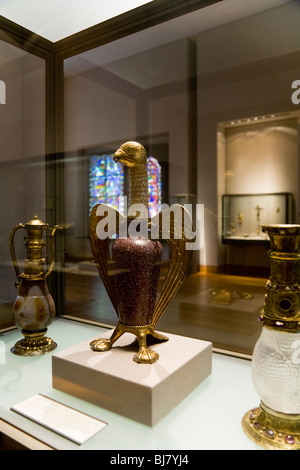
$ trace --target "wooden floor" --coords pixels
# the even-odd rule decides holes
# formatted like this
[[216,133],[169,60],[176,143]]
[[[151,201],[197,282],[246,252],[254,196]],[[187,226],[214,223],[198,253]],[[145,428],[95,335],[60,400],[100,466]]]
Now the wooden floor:
[[[197,273],[186,278],[185,282],[169,305],[159,321],[157,328],[162,331],[212,341],[214,348],[250,356],[261,331],[261,325],[257,319],[263,305],[266,279],[226,275]],[[77,267],[66,270],[66,314],[78,318],[82,317],[91,321],[98,322],[113,326],[117,323],[118,319],[99,277],[97,272],[93,270],[79,269]]]

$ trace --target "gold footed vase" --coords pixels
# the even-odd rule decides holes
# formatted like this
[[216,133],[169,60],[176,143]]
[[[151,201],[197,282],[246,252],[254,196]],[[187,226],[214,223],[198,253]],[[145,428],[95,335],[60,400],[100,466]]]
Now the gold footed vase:
[[271,274],[266,286],[266,293],[264,306],[261,314],[262,330],[260,337],[255,346],[252,361],[252,378],[254,386],[261,399],[260,405],[246,413],[242,420],[242,426],[248,437],[263,448],[273,450],[300,450],[300,444],[300,225],[271,225],[262,227],[263,231],[269,235],[270,241],[269,255],[270,259]]

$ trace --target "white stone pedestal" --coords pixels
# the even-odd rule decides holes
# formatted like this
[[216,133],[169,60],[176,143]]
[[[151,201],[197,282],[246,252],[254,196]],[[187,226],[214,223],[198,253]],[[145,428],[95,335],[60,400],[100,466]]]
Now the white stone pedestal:
[[[156,344],[152,346],[159,355],[159,360],[153,364],[138,364],[133,361],[133,355],[138,349],[137,343],[133,335],[126,333],[113,345],[111,351],[97,352],[91,350],[89,344],[94,338],[71,347],[52,355],[52,376],[54,388],[149,426],[154,426],[206,378],[211,374],[212,362],[212,346],[210,342],[175,335],[167,334],[169,341]],[[110,337],[113,330],[104,333],[101,337]]]

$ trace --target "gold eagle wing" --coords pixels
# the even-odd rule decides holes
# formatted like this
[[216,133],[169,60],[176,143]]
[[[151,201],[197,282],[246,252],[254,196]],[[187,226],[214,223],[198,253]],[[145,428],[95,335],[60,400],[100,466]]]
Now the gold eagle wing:
[[193,232],[193,227],[191,215],[184,206],[177,204],[173,204],[172,206],[165,209],[150,219],[150,225],[156,227],[154,231],[159,231],[160,238],[167,240],[169,247],[170,253],[169,257],[170,261],[168,272],[162,286],[159,298],[157,300],[154,312],[151,326],[154,328],[170,301],[175,295],[185,279],[192,252],[191,249],[187,249],[187,243],[192,242]]

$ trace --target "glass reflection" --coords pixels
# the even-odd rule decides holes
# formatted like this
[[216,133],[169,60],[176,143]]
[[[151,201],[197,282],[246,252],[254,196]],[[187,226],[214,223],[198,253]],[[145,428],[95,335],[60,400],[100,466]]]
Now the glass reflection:
[[[156,158],[161,166],[161,182],[153,190],[153,204],[159,201],[170,204],[174,201],[205,205],[205,243],[200,252],[194,253],[191,272],[164,315],[159,326],[162,330],[213,341],[214,347],[250,355],[261,330],[257,318],[264,300],[264,286],[269,273],[268,244],[254,245],[250,241],[242,244],[223,244],[222,196],[288,193],[292,195],[294,207],[293,216],[297,223],[300,195],[297,180],[299,173],[298,141],[300,112],[291,101],[291,85],[300,73],[299,58],[300,31],[296,22],[300,20],[300,8],[293,2],[238,18],[228,12],[227,22],[207,23],[209,12],[220,13],[223,7],[221,2],[214,6],[110,43],[65,60],[65,151],[78,162],[65,168],[65,215],[72,225],[72,239],[66,253],[66,295],[67,314],[113,325],[115,316],[99,282],[89,246],[87,210],[78,208],[88,207],[87,168],[81,157],[94,149],[101,154],[113,153],[126,140],[137,140],[146,146],[148,155]],[[158,175],[153,165],[149,175],[149,189]],[[234,222],[242,230],[242,219],[237,216],[243,210],[238,207]],[[280,18],[285,18],[294,35],[288,34]],[[76,183],[72,199],[68,195]],[[105,183],[100,181],[99,194]],[[123,189],[126,195],[126,177]]]
[[[1,99],[0,110],[0,210],[1,216],[0,233],[0,328],[9,327],[12,323],[11,305],[16,296],[15,278],[9,252],[8,241],[9,234],[12,228],[21,222],[33,219],[36,214],[42,219],[46,219],[45,148],[45,61],[41,58],[27,52],[3,41],[0,41],[0,77],[5,85],[5,104]],[[23,249],[22,236],[16,242],[18,254]]]
[[124,209],[122,196],[124,195],[124,172],[121,164],[113,161],[113,155],[92,155],[89,160],[89,213],[94,205],[95,204],[101,202],[112,206],[117,209],[123,214]]

